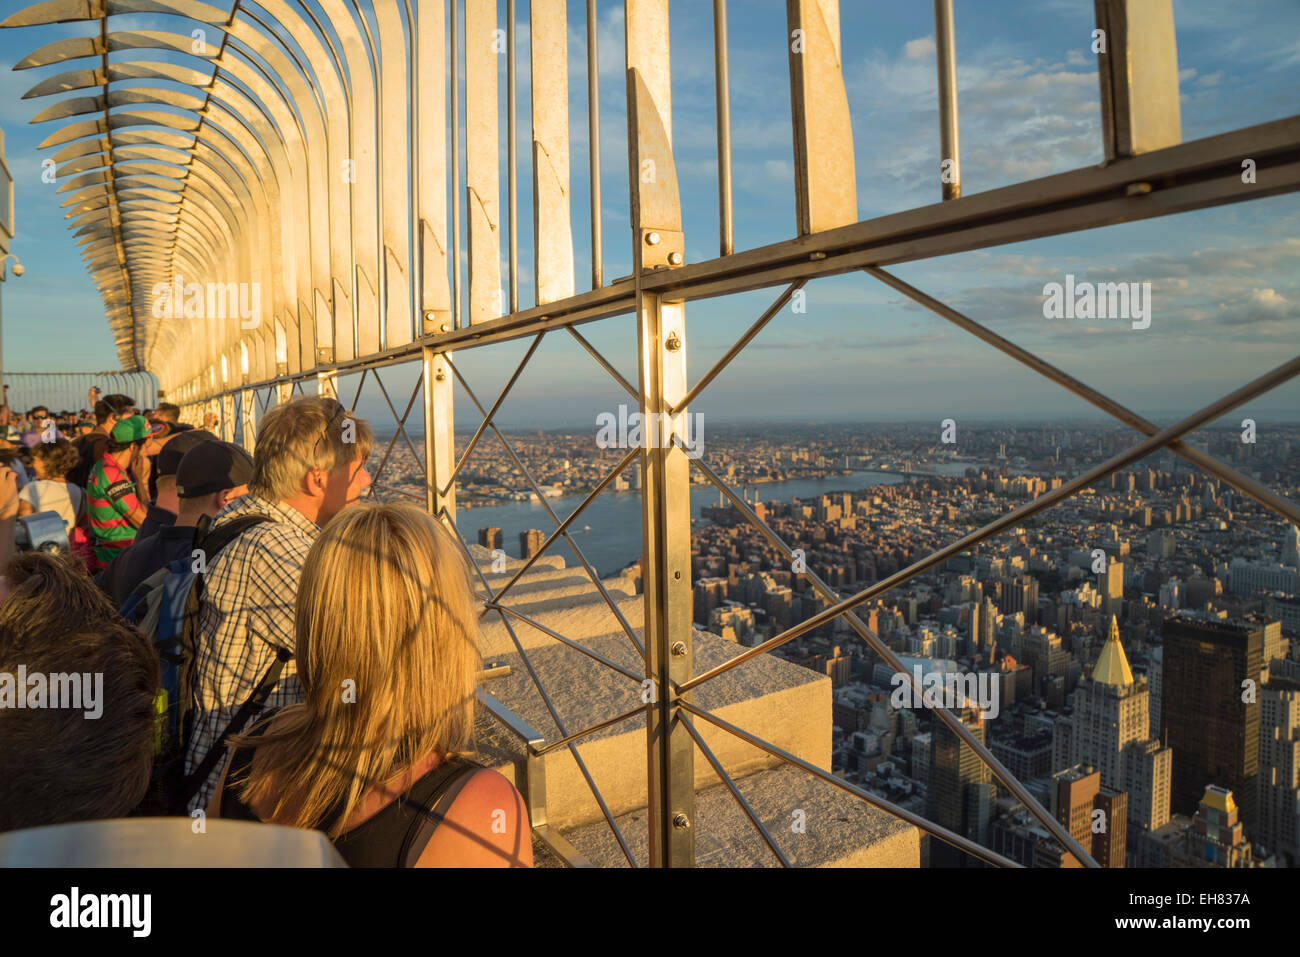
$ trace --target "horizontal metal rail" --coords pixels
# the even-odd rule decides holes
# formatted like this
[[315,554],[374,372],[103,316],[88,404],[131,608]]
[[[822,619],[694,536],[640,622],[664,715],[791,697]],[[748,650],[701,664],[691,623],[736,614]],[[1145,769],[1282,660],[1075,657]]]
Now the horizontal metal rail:
[[[644,290],[688,301],[923,259],[1219,205],[1252,200],[1300,190],[1300,117],[1290,117],[1118,160],[1103,167],[1089,167],[897,213],[704,262],[648,272],[642,280]],[[231,386],[229,392],[299,380],[327,369],[342,374],[411,361],[427,346],[438,352],[465,350],[635,312],[635,285],[630,277],[557,302],[536,306],[502,318],[418,338],[409,344],[294,375]],[[1260,169],[1269,169],[1268,182],[1242,189],[1240,159],[1249,154]],[[1143,182],[1153,187],[1149,193],[1129,193],[1128,186]]]

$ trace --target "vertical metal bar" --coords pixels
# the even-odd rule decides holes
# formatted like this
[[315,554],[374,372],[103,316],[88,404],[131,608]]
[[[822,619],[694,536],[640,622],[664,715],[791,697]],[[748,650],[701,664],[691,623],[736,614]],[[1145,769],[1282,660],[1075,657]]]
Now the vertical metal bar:
[[459,0],[450,0],[450,112],[451,146],[452,246],[453,328],[458,329],[462,326],[461,255],[460,143],[459,74]]
[[726,0],[714,0],[714,28],[715,74],[719,184],[719,216],[720,254],[727,257],[734,251],[732,188],[731,137],[729,94],[729,68]]
[[254,391],[246,389],[242,391],[241,406],[243,441],[243,447],[251,456],[254,452],[255,448],[256,424],[256,403]]
[[570,192],[570,157],[567,37],[568,29],[565,0],[530,0],[530,65],[531,87],[534,285],[536,305],[554,302],[573,296],[575,290]]
[[508,158],[508,220],[509,242],[509,313],[518,312],[518,255],[517,158],[516,45],[515,0],[507,0],[506,6],[507,26],[507,70]]
[[955,59],[955,35],[952,0],[934,0],[938,79],[938,94],[940,118],[942,198],[947,201],[961,196],[958,112],[958,98]]
[[423,350],[424,429],[425,457],[426,503],[431,515],[440,516],[444,509],[454,524],[455,518],[455,490],[453,481],[455,460],[453,403],[454,395],[454,383],[448,372],[445,356],[427,345]]
[[657,266],[681,266],[684,249],[680,203],[672,146],[671,75],[668,0],[625,0],[630,197],[637,318],[640,411],[645,430],[641,459],[646,672],[654,682],[655,696],[647,713],[648,786],[648,833],[651,866],[686,867],[694,865],[694,741],[677,718],[679,701],[691,699],[676,689],[693,676],[692,652],[689,463],[684,448],[671,440],[671,433],[688,438],[682,427],[688,414],[681,404],[687,393],[684,306],[643,289],[644,277]]
[[787,0],[788,37],[795,171],[797,229],[801,237],[858,221],[854,148],[850,114],[842,71],[839,0]]
[[[675,722],[679,697],[689,701],[690,692],[681,697],[675,687],[693,676],[692,658],[689,463],[682,448],[672,443],[665,449],[658,433],[641,453],[646,669],[656,684],[657,700],[647,716],[650,779],[648,812],[652,866],[689,867],[694,864],[694,744],[687,731]],[[638,340],[642,422],[661,423],[660,414],[685,395],[684,310],[682,303],[664,303],[660,295],[638,292]]]
[[1098,60],[1104,152],[1106,162],[1172,146],[1182,142],[1176,34],[1171,0],[1094,0],[1096,19]]
[[[459,243],[458,236],[448,242],[447,203],[448,170],[447,139],[447,80],[445,0],[419,0],[417,69],[413,81],[417,87],[416,109],[418,154],[417,173],[418,219],[417,246],[420,268],[420,305],[423,321],[418,327],[424,335],[452,331],[454,319],[448,276],[448,248],[452,249],[451,257],[458,260]],[[454,99],[458,86],[453,71],[451,94]],[[451,164],[456,167],[458,159],[454,150]]]
[[466,0],[465,15],[466,129],[466,221],[468,232],[469,325],[497,318],[505,313],[501,287],[499,113],[498,80],[500,65],[498,10],[496,0]]
[[601,208],[599,94],[598,39],[598,18],[595,0],[587,0],[587,71],[588,93],[588,125],[590,173],[591,243],[592,289],[600,289],[603,285],[603,261]]

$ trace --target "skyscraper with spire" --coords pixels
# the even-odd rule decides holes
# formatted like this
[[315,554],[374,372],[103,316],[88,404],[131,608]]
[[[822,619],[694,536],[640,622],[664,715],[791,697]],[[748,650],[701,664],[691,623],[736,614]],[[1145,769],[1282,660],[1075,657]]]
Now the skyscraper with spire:
[[1117,618],[1111,617],[1109,633],[1089,679],[1081,681],[1075,693],[1073,719],[1071,725],[1071,762],[1091,765],[1099,771],[1104,787],[1128,792],[1127,814],[1131,823],[1145,830],[1155,830],[1169,821],[1172,751],[1149,738],[1150,692],[1145,680],[1135,680],[1119,637]]

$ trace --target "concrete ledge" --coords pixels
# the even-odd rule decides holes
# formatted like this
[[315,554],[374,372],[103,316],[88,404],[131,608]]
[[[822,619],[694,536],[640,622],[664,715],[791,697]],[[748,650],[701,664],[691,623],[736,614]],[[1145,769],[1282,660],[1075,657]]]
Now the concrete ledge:
[[[589,585],[589,593],[543,603],[541,607],[530,607],[527,602],[512,602],[512,593],[507,593],[504,605],[517,609],[547,627],[575,641],[592,639],[621,630],[619,621],[601,596]],[[480,645],[484,658],[496,659],[517,651],[502,618],[502,614],[492,609],[481,620]],[[512,616],[505,615],[525,651],[548,648],[560,644],[553,637],[530,624]],[[621,598],[616,594],[610,594],[616,606],[632,628],[639,629],[643,623],[644,602],[641,596]],[[622,641],[630,648],[634,647],[624,632]]]
[[[797,768],[785,765],[756,773],[736,781],[737,787],[793,866],[804,867],[916,868],[920,866],[920,830]],[[725,786],[719,782],[696,793],[695,831],[696,865],[703,867],[780,867],[780,863]],[[607,823],[603,820],[564,832],[567,839],[596,867],[625,867],[629,865]],[[639,867],[649,864],[647,817],[644,808],[617,816],[615,820]],[[795,811],[802,811],[803,833],[794,833]]]
[[[831,686],[827,677],[769,656],[759,656],[696,690],[693,700],[698,705],[809,762],[828,770],[831,760]],[[530,649],[528,655],[569,734],[641,705],[642,686],[570,647],[548,638],[551,647]],[[647,739],[644,715],[638,715],[582,739],[577,748],[612,813],[620,814],[646,806]],[[548,817],[554,826],[565,828],[604,818],[573,756],[565,748],[546,756]],[[552,742],[563,736],[546,708],[517,652],[492,656],[511,665],[511,675],[487,681],[486,690]],[[777,764],[777,759],[707,722],[695,721],[697,729],[729,773],[742,775]],[[523,745],[485,716],[480,721],[479,760],[499,769],[513,779],[525,756]],[[640,656],[624,633],[584,640],[584,645],[639,674],[644,666]],[[700,673],[738,654],[739,646],[706,633],[695,633],[695,673]],[[712,770],[699,754],[695,764],[696,788],[707,787],[713,780]]]

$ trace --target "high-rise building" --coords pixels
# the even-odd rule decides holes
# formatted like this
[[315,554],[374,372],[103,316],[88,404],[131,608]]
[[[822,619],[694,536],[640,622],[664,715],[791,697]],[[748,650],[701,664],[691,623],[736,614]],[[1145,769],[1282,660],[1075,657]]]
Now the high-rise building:
[[1102,867],[1121,868],[1125,866],[1126,860],[1128,825],[1129,816],[1127,808],[1129,796],[1127,792],[1102,786],[1097,796],[1094,809],[1103,812],[1092,836],[1092,856]]
[[1253,837],[1270,851],[1284,857],[1292,867],[1300,866],[1300,681],[1276,677],[1263,687],[1260,694],[1260,737],[1258,811]]
[[1160,739],[1162,690],[1163,684],[1163,647],[1158,647],[1151,650],[1148,657],[1147,677],[1150,690],[1149,719],[1149,738]]
[[709,621],[710,613],[725,601],[727,588],[727,580],[719,577],[707,577],[697,580],[693,588],[693,620],[697,623],[705,626]]
[[[1086,764],[1076,764],[1053,775],[1050,811],[1082,848],[1104,867],[1123,867],[1125,862],[1127,827],[1126,792],[1102,786],[1100,771]],[[1057,867],[1077,867],[1082,866],[1070,853],[1063,853]]]
[[1063,676],[1067,674],[1070,655],[1063,647],[1060,635],[1041,626],[1034,626],[1024,633],[1021,640],[1023,651],[1020,660],[1030,667],[1033,673],[1034,692],[1044,697],[1049,697],[1049,690],[1045,685],[1045,680],[1050,675]]
[[851,676],[851,658],[843,653],[841,647],[837,645],[834,649],[833,654],[826,662],[826,673],[832,680],[832,688],[839,688],[847,684]]
[[1197,808],[1192,827],[1187,836],[1187,849],[1190,857],[1221,867],[1238,868],[1252,866],[1252,848],[1245,836],[1243,824],[1239,820],[1239,810],[1231,790],[1219,786],[1211,785],[1206,787]]
[[991,654],[996,641],[995,636],[996,608],[991,598],[983,598],[979,605],[979,653],[986,657]]
[[1172,756],[1169,749],[1149,739],[1149,691],[1145,681],[1135,680],[1119,637],[1117,621],[1112,617],[1109,634],[1089,679],[1082,681],[1076,689],[1071,727],[1071,760],[1098,768],[1103,786],[1128,792],[1126,812],[1136,825],[1148,830],[1159,828],[1168,820],[1170,812],[1170,776]]
[[1278,619],[1285,635],[1300,636],[1300,598],[1286,596],[1279,593],[1273,593],[1265,597],[1265,613],[1270,617]]
[[479,529],[479,542],[480,546],[493,550],[502,549],[503,535],[502,530],[497,527],[488,527]]
[[1300,525],[1287,524],[1281,547],[1282,563],[1293,568],[1300,568]]
[[1270,616],[1250,615],[1247,620],[1259,623],[1263,629],[1263,673],[1260,681],[1266,681],[1269,663],[1273,660],[1284,658],[1289,650],[1289,644],[1283,637],[1281,620]]
[[1124,753],[1124,779],[1129,796],[1127,806],[1129,819],[1136,827],[1153,832],[1163,826],[1171,818],[1172,780],[1174,754],[1172,749],[1153,738],[1128,745]]
[[1177,813],[1194,813],[1209,783],[1234,791],[1238,795],[1247,826],[1253,825],[1259,748],[1259,702],[1249,682],[1258,682],[1263,662],[1263,628],[1257,623],[1177,616],[1164,620],[1163,633],[1162,741],[1173,749],[1172,808]]
[[1026,622],[1031,623],[1036,622],[1038,603],[1038,581],[1030,575],[1025,575],[1013,580],[1006,591],[1005,613],[1023,612]]
[[540,550],[545,540],[545,535],[538,529],[529,529],[520,533],[519,538],[521,559],[526,560],[530,558]]
[[[991,773],[973,749],[967,746],[941,721],[936,719],[931,726],[930,768],[927,795],[926,816],[932,821],[970,840],[988,846],[988,825],[992,816],[994,796]],[[972,859],[945,843],[931,840],[930,850],[932,866],[965,866]],[[953,712],[981,744],[985,741],[984,723],[978,711],[970,707],[960,707]]]
[[911,743],[911,775],[913,780],[927,787],[930,781],[932,736],[930,732],[913,735]]
[[1102,612],[1108,615],[1117,616],[1122,612],[1124,567],[1123,563],[1112,558],[1102,574],[1099,590],[1102,596]]
[[[1095,799],[1101,789],[1101,780],[1099,772],[1087,765],[1076,765],[1053,774],[1050,813],[1083,848],[1091,853],[1093,812]],[[1072,857],[1067,856],[1065,866],[1080,866]]]

